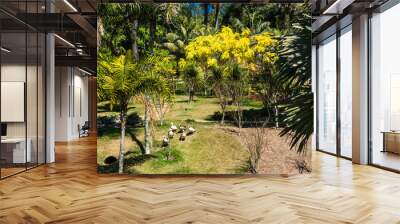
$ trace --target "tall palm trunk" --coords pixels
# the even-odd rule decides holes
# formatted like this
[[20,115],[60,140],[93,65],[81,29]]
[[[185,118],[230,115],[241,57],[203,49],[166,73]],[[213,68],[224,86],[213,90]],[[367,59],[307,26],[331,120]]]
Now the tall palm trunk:
[[220,11],[220,3],[216,3],[215,6],[215,29],[218,30],[219,26],[219,19],[218,19]]
[[279,128],[279,118],[278,120],[279,116],[279,113],[278,108],[275,104],[274,108],[275,112],[275,128]]
[[101,18],[102,17],[98,17],[97,24],[97,50],[99,50],[99,48],[101,45],[102,41],[102,37],[104,34],[104,27],[103,22]]
[[224,96],[220,96],[220,104],[222,112],[222,115],[220,123],[222,126],[225,122],[226,108],[227,104]]
[[149,98],[146,94],[145,97],[145,107],[144,122],[145,146],[145,154],[150,154],[151,152],[151,140],[150,125],[149,108],[148,103]]
[[241,106],[241,104],[238,100],[238,102],[236,102],[237,112],[237,118],[238,122],[239,134],[240,135],[242,127],[242,123],[243,113]]
[[149,44],[150,50],[152,53],[154,48],[155,36],[156,28],[157,18],[155,14],[154,14],[150,17],[152,17],[150,23],[149,32],[150,30],[150,39]]
[[120,128],[121,133],[120,142],[119,161],[119,171],[118,171],[120,174],[123,173],[124,163],[125,145],[125,140],[126,124],[127,106],[122,106],[120,114],[121,127]]
[[205,3],[203,4],[204,14],[204,25],[208,26],[209,16],[208,7],[209,9],[209,3]]
[[137,40],[137,33],[139,24],[138,19],[135,18],[132,22],[131,38],[132,42],[132,50],[134,58],[135,61],[139,61],[139,56]]

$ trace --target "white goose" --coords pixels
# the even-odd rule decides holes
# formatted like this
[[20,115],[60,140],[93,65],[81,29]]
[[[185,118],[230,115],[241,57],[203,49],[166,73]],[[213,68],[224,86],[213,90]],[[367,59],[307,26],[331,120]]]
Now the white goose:
[[192,127],[189,127],[188,129],[188,133],[186,134],[190,135],[195,133],[196,131],[197,130]]
[[180,125],[179,128],[178,133],[182,133],[186,130],[186,126],[184,126]]
[[171,128],[168,130],[168,138],[172,138],[171,139],[174,137],[174,133]]
[[177,126],[172,123],[171,122],[171,127],[170,128],[173,132],[177,131]]
[[169,144],[169,139],[165,136],[164,135],[162,142],[162,147],[167,147]]
[[184,132],[182,133],[181,134],[179,138],[180,141],[185,141],[186,137],[186,133]]

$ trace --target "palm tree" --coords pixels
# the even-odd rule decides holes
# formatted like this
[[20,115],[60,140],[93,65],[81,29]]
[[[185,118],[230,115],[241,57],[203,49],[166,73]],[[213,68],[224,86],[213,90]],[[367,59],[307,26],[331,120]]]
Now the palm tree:
[[243,112],[242,103],[246,88],[247,80],[248,76],[248,72],[243,69],[236,63],[233,63],[228,69],[228,78],[230,95],[232,99],[232,101],[236,108],[235,119],[239,129],[239,135],[241,130],[243,121]]
[[200,79],[200,74],[199,70],[194,63],[190,63],[185,69],[182,73],[183,73],[183,79],[187,88],[188,92],[188,103],[190,103],[192,102],[194,98],[194,94],[196,89],[199,85]]
[[297,147],[297,152],[304,152],[310,137],[313,132],[313,94],[311,90],[311,26],[310,28],[311,18],[308,14],[309,10],[309,5],[304,3],[303,10],[299,16],[298,14],[298,22],[294,24],[292,31],[293,35],[286,37],[281,54],[281,67],[279,80],[285,86],[293,90],[287,104],[283,106],[286,115],[285,122],[288,125],[281,131],[281,136],[288,135],[291,137],[291,148]]
[[[107,57],[101,54],[99,55],[98,74],[98,96],[104,99],[109,99],[112,106],[116,105],[120,110],[120,127],[121,133],[120,140],[119,163],[119,173],[123,172],[124,165],[125,143],[126,124],[128,108],[128,105],[133,97],[139,95],[145,96],[145,99],[153,93],[166,91],[167,87],[164,80],[159,77],[152,75],[154,69],[151,65],[156,59],[150,57],[143,62],[137,63],[134,61],[134,57],[130,49],[126,54],[118,57]],[[147,104],[145,104],[145,149],[144,154],[150,154],[151,144],[149,122],[149,108]]]
[[[164,48],[168,50],[171,54],[175,56],[175,61],[177,65],[181,58],[185,58],[185,48],[189,42],[195,38],[200,32],[202,32],[201,28],[195,21],[190,20],[182,22],[177,28],[175,32],[171,32],[166,34],[166,41],[162,44]],[[177,67],[175,77],[172,78],[178,78],[179,74],[180,74],[179,67]],[[176,89],[176,83],[173,79],[173,93]]]
[[218,97],[222,115],[221,119],[220,124],[224,124],[225,121],[226,109],[228,105],[229,89],[227,78],[224,74],[222,68],[218,67],[214,67],[213,69],[212,67],[211,78],[212,88],[216,96]]
[[160,94],[164,94],[163,96],[169,97],[170,93],[168,82],[160,73],[166,72],[165,66],[168,66],[166,62],[167,58],[164,55],[160,54],[155,50],[154,54],[148,55],[139,64],[139,70],[141,75],[138,78],[138,84],[136,88],[138,94],[141,94],[143,103],[145,107],[144,120],[145,140],[144,138],[145,146],[145,154],[150,154],[152,146],[151,132],[150,121],[151,111],[151,107],[157,105],[152,105],[155,101],[153,96],[160,96]]
[[128,4],[116,4],[118,5],[122,5],[119,7],[123,7],[123,13],[125,14],[132,25],[131,30],[131,34],[130,36],[132,44],[133,59],[136,61],[139,61],[138,39],[138,37],[137,33],[139,26],[139,21],[141,10],[142,7],[140,3],[130,3]]
[[208,26],[209,18],[209,7],[210,3],[203,3],[203,9],[204,13],[203,11],[204,15],[204,22],[203,20],[204,25]]
[[218,30],[219,28],[219,17],[221,6],[223,4],[219,3],[214,3],[213,6],[214,4],[215,12],[215,30]]
[[137,64],[133,63],[133,56],[131,51],[128,51],[126,55],[122,55],[114,58],[106,57],[99,55],[98,77],[99,93],[104,98],[108,98],[112,106],[117,105],[120,110],[120,139],[119,162],[119,173],[123,173],[125,148],[125,136],[128,105],[132,97],[136,94],[135,88],[131,88],[137,85],[137,77],[138,75]]

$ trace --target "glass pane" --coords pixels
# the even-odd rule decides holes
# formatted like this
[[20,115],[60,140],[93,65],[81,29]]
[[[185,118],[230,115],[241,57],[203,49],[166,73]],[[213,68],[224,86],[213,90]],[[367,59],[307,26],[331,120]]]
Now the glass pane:
[[319,45],[318,52],[318,148],[321,150],[336,154],[336,36],[333,36]]
[[400,87],[400,66],[398,58],[398,52],[400,52],[400,33],[393,27],[398,27],[398,21],[400,21],[400,5],[397,5],[392,8],[380,14],[374,15],[371,20],[372,30],[372,67],[371,94],[372,146],[372,162],[378,165],[398,170],[400,170],[400,107],[399,103]]
[[27,83],[26,81],[27,91],[26,99],[27,107],[27,139],[28,145],[27,149],[31,152],[27,154],[30,156],[27,163],[28,168],[33,167],[37,165],[38,155],[38,143],[37,139],[38,125],[38,118],[37,120],[38,113],[38,109],[37,105],[38,101],[38,63],[38,48],[37,50],[38,42],[38,36],[36,32],[28,32],[27,35],[27,60]]
[[41,164],[45,163],[45,56],[46,58],[45,49],[45,35],[40,33],[38,36],[39,39],[38,44],[38,57],[39,61],[38,66],[38,106],[37,104],[38,110],[38,163]]
[[340,70],[341,68],[340,77],[340,110],[341,132],[341,155],[350,158],[352,157],[352,38],[351,25],[344,30],[342,32],[340,39]]
[[8,176],[25,170],[26,162],[30,162],[31,156],[30,146],[26,144],[25,100],[26,92],[26,76],[27,72],[26,61],[26,32],[21,32],[19,33],[1,33],[2,54],[1,69],[1,111],[2,133],[1,145],[2,177]]

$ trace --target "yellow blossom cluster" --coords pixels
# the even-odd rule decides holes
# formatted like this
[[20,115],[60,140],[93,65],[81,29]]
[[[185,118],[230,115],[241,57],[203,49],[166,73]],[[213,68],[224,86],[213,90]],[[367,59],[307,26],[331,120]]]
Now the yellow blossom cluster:
[[[256,67],[254,63],[256,63],[258,59],[265,63],[274,63],[277,59],[277,55],[274,51],[278,41],[274,39],[270,33],[264,32],[260,34],[252,35],[250,29],[246,28],[240,32],[234,32],[230,27],[223,27],[221,31],[215,34],[211,35],[200,36],[196,38],[187,45],[185,49],[186,53],[186,60],[191,61],[195,61],[205,68],[215,66],[229,62],[233,62],[238,64],[242,67],[252,70]],[[186,64],[185,60],[181,60],[179,64],[180,67],[184,67]]]

